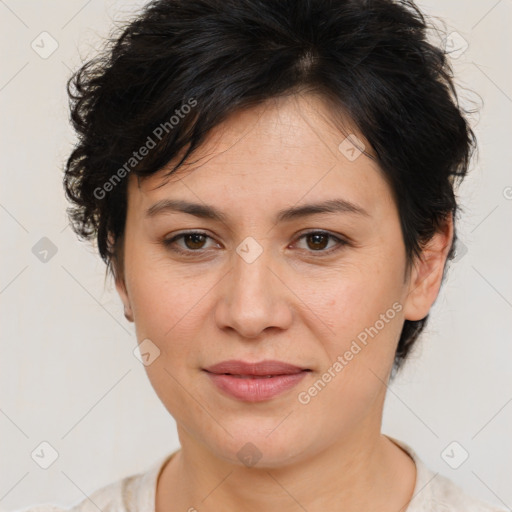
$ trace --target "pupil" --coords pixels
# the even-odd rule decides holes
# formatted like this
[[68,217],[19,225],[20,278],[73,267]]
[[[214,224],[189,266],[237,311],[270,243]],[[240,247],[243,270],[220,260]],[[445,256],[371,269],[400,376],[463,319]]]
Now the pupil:
[[[321,239],[323,238],[325,243],[326,239],[327,241],[327,237],[325,235],[321,234],[313,234],[308,236],[310,236],[310,238],[316,240],[312,243],[316,244],[319,243],[318,241],[319,237]],[[324,243],[323,245],[320,241],[320,245],[322,245],[323,246],[319,248],[321,249],[325,248],[326,244]]]
[[[190,234],[188,235],[187,235],[186,239],[188,242],[191,238],[193,240],[192,243],[192,244],[197,243],[200,245],[201,245],[201,241],[198,241],[198,239],[204,238],[204,235],[198,234]],[[191,248],[201,248],[199,247],[188,247]],[[188,246],[191,245],[187,243],[186,245]]]
[[[316,247],[312,247],[315,249],[322,249],[326,247],[327,236],[320,234],[312,234],[308,236],[310,240],[313,240],[312,245],[316,245]],[[196,249],[199,248],[193,245],[197,243],[200,247],[203,241],[205,235],[197,234],[190,234],[186,236],[187,243],[186,244],[190,248],[194,248]],[[191,242],[193,247],[190,247],[190,240]]]

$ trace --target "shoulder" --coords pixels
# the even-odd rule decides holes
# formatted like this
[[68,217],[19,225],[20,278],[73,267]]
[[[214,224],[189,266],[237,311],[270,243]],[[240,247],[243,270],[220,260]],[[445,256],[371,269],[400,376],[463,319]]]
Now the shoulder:
[[48,504],[41,504],[39,505],[31,506],[27,508],[21,509],[12,510],[9,512],[67,512],[70,510],[59,506]]
[[41,504],[20,510],[10,511],[14,512],[98,512],[99,509],[103,512],[131,512],[131,509],[127,508],[131,503],[130,495],[133,495],[133,485],[140,475],[137,475],[124,478],[106,485],[71,505],[66,507],[49,504]]
[[10,512],[131,512],[137,512],[141,510],[154,510],[156,486],[158,476],[164,465],[176,452],[174,452],[158,460],[144,472],[139,472],[105,485],[69,507],[65,507],[48,504],[42,504]]
[[436,505],[436,510],[443,512],[456,512],[460,511],[471,512],[504,512],[506,510],[482,501],[468,494],[460,487],[448,478],[439,474],[432,473],[433,477],[431,484],[431,496],[432,504]]
[[411,456],[415,463],[417,473],[415,486],[411,500],[405,512],[431,512],[434,510],[437,512],[506,512],[506,509],[482,501],[468,494],[460,487],[451,480],[437,472],[433,472],[429,467],[424,464],[422,460],[414,450],[407,444],[397,439],[387,436],[389,439],[400,447]]
[[122,492],[121,490],[124,486],[124,479],[119,481],[106,485],[84,498],[67,507],[50,504],[39,504],[28,508],[10,511],[11,512],[87,512],[91,511],[98,512],[99,509],[103,512],[124,512],[126,508],[119,508],[122,503]]

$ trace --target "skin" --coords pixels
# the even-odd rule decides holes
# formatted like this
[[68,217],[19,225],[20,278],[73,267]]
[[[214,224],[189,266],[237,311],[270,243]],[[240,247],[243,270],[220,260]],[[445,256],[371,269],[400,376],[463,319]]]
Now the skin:
[[[167,168],[139,183],[134,175],[129,176],[123,266],[117,270],[116,287],[124,304],[126,317],[134,321],[139,342],[149,337],[161,353],[145,370],[159,398],[176,421],[181,448],[164,468],[157,483],[156,512],[175,510],[270,512],[342,510],[346,512],[365,510],[404,511],[413,493],[417,473],[412,458],[380,432],[387,383],[403,321],[424,319],[437,296],[453,234],[452,218],[447,219],[407,274],[405,251],[397,208],[390,189],[375,161],[362,154],[352,162],[337,148],[346,136],[330,119],[329,109],[319,96],[297,95],[272,100],[255,108],[237,112],[215,128],[187,166],[171,179],[162,179]],[[255,361],[274,359],[313,369],[296,387],[272,399],[254,404],[223,395],[201,369],[228,359]],[[402,308],[307,405],[299,402],[297,394],[311,387],[350,346],[352,341],[398,302]],[[369,214],[324,213],[277,223],[272,219],[280,209],[339,197],[362,206]],[[144,214],[151,205],[166,197],[213,205],[228,216],[224,223],[183,213],[167,212],[148,219]],[[173,252],[161,242],[185,230],[203,230],[211,239],[180,238],[173,245],[191,254],[190,258]],[[262,254],[250,264],[235,252],[245,237],[253,237],[261,247]],[[256,447],[262,457],[253,467],[246,466],[236,455],[248,441]],[[350,242],[339,246],[334,238],[301,237],[308,230],[322,230]]]

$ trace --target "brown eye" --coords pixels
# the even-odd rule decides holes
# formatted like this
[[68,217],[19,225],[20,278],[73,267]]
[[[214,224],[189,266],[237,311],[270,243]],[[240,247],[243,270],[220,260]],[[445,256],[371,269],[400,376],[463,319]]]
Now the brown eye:
[[183,239],[187,248],[192,250],[196,249],[201,249],[203,244],[204,244],[206,237],[205,235],[198,233],[190,233],[192,234],[187,234],[183,235]]
[[[191,231],[182,233],[168,239],[162,240],[163,245],[170,250],[179,254],[186,256],[197,256],[202,254],[208,239],[213,240],[210,236],[202,232]],[[314,231],[306,233],[299,237],[299,240],[306,239],[307,248],[305,250],[310,253],[318,253],[318,256],[328,255],[340,249],[344,246],[349,244],[348,242],[327,232],[321,231]],[[334,247],[327,249],[330,241],[334,241]],[[182,244],[177,243],[182,240]]]
[[[186,255],[193,255],[194,252],[200,253],[207,239],[211,239],[212,238],[205,233],[201,232],[186,232],[177,235],[169,239],[164,239],[162,242],[164,246],[175,252]],[[176,241],[183,239],[183,245],[178,245]]]
[[[325,234],[321,233],[312,233],[305,236],[308,242],[309,247],[315,250],[323,250],[328,244],[329,240],[329,236]],[[309,246],[309,241],[311,243]]]
[[[306,239],[307,251],[310,252],[316,252],[320,253],[319,256],[326,255],[336,251],[346,245],[348,245],[348,242],[327,232],[321,231],[312,231],[302,235],[298,240]],[[334,247],[327,249],[330,240],[335,240]]]

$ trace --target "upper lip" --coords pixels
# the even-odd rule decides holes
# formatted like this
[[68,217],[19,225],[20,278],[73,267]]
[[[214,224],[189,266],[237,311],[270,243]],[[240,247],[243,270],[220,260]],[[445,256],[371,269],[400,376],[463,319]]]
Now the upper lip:
[[259,362],[247,362],[239,360],[227,360],[205,368],[207,372],[218,374],[247,375],[263,376],[270,375],[284,375],[295,374],[309,369],[300,367],[280,361],[274,360],[266,360]]

